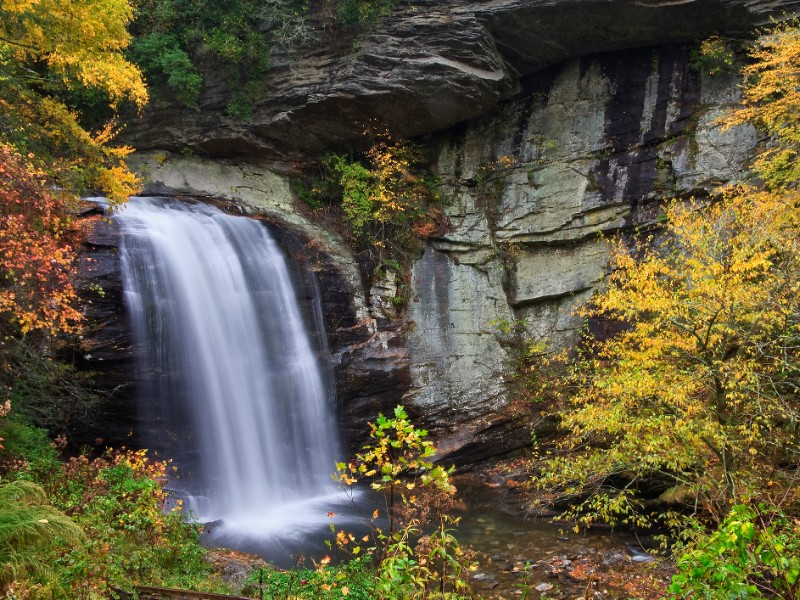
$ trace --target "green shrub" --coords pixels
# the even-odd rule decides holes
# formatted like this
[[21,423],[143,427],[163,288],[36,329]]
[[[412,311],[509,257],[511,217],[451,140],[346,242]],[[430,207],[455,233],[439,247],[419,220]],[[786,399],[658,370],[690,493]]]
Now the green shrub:
[[678,561],[678,574],[673,577],[670,592],[677,598],[705,598],[709,600],[721,600],[769,597],[800,598],[800,521],[787,517],[780,509],[760,504],[757,508],[740,504],[733,507],[730,513],[716,531],[700,538],[690,546]]
[[161,585],[213,591],[225,591],[225,586],[213,576],[211,567],[203,559],[205,551],[199,544],[200,526],[182,511],[179,503],[171,510],[166,510],[167,492],[163,489],[168,463],[149,460],[146,451],[121,451],[93,460],[83,457],[73,458],[64,465],[54,499],[56,506],[74,517],[83,528],[91,542],[84,552],[74,552],[63,558],[65,586],[72,589],[83,581],[94,581],[101,588],[108,582],[117,587],[129,590],[133,584]]
[[340,26],[346,30],[355,31],[360,31],[372,25],[379,17],[388,15],[394,7],[395,0],[337,0],[334,2],[336,18]]
[[379,264],[388,259],[393,259],[406,264],[421,248],[420,240],[428,238],[445,230],[447,223],[441,209],[441,196],[438,189],[438,180],[424,172],[422,165],[422,148],[409,140],[393,139],[387,131],[374,134],[371,146],[362,156],[331,154],[322,163],[323,176],[311,189],[318,203],[340,203],[343,219],[352,242],[357,250],[367,252]]
[[[140,7],[133,28],[135,38],[131,46],[131,58],[141,66],[151,86],[156,89],[166,87],[178,101],[189,107],[195,107],[203,84],[202,65],[211,65],[225,73],[231,95],[251,81],[265,80],[269,52],[266,37],[262,30],[260,3],[255,0],[228,0],[221,2],[206,0],[188,3],[183,0],[156,0]],[[242,103],[240,97],[235,104]]]
[[86,542],[83,531],[67,516],[49,505],[44,490],[30,481],[14,481],[0,485],[0,593],[5,592],[13,582],[29,578],[50,579],[54,570],[51,562],[56,548],[78,547]]
[[317,563],[316,568],[298,568],[287,571],[282,571],[264,568],[254,570],[249,574],[244,592],[256,597],[273,598],[293,598],[315,600],[332,600],[336,599],[359,600],[372,600],[376,597],[374,592],[376,574],[374,565],[369,557],[360,557],[339,565]]
[[187,106],[196,106],[203,81],[202,77],[186,50],[182,47],[177,34],[155,31],[151,33],[135,39],[131,47],[132,58],[139,64],[148,76],[149,83],[153,85],[166,84],[173,92],[177,100]]
[[60,471],[61,465],[59,455],[46,430],[28,424],[13,412],[10,417],[0,420],[0,438],[4,447],[2,456],[5,468],[10,468],[14,470],[17,477],[36,481],[45,484]]
[[[113,588],[128,590],[139,584],[223,592],[230,592],[204,559],[206,551],[199,544],[200,527],[177,506],[169,511],[166,506],[167,494],[163,488],[168,464],[149,460],[145,451],[109,452],[106,456],[92,460],[84,456],[73,458],[62,465],[41,429],[13,426],[4,428],[4,455],[12,451],[25,460],[12,462],[18,469],[7,473],[8,478],[20,478],[0,486],[0,563],[9,565],[0,574],[0,591],[11,585],[34,598],[79,597],[91,600],[108,597]],[[45,480],[45,489],[25,479]],[[32,465],[48,464],[47,472]]]
[[691,50],[690,55],[690,67],[698,72],[713,75],[724,73],[729,73],[735,71],[735,56],[733,51],[726,41],[717,36],[713,36],[700,42],[697,47]]
[[338,480],[346,491],[359,482],[369,482],[372,489],[383,494],[387,513],[388,529],[375,525],[380,513],[376,509],[368,523],[372,526],[371,547],[364,546],[371,536],[357,540],[354,536],[343,531],[336,532],[335,549],[340,554],[355,557],[364,553],[373,559],[377,568],[373,584],[374,596],[382,598],[427,598],[456,599],[468,591],[467,574],[474,567],[468,555],[460,546],[453,532],[459,521],[450,514],[455,506],[455,489],[449,478],[451,471],[431,462],[436,448],[426,439],[428,432],[413,425],[403,407],[397,406],[392,417],[379,414],[375,422],[370,424],[372,441],[351,462],[338,464]]

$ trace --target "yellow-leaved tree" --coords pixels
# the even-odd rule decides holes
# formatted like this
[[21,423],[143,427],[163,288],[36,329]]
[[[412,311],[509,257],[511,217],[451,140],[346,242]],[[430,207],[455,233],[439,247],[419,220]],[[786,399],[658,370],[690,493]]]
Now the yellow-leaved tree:
[[774,142],[756,160],[754,170],[768,188],[795,187],[800,179],[800,90],[798,86],[800,63],[800,29],[795,21],[778,26],[762,36],[751,54],[754,61],[743,69],[745,83],[741,107],[730,115],[723,125],[724,129],[745,123],[752,123],[768,134]]
[[0,238],[0,315],[15,329],[24,333],[35,330],[53,332],[72,330],[81,318],[72,306],[76,295],[68,281],[74,257],[69,241],[75,227],[69,215],[76,198],[90,188],[105,191],[114,206],[136,191],[138,183],[122,162],[131,149],[111,145],[116,128],[115,113],[125,102],[140,108],[147,100],[147,92],[138,68],[125,58],[124,51],[131,40],[127,28],[134,11],[127,0],[3,0],[0,15],[0,163],[4,176],[0,182],[0,218],[3,222]]
[[[549,457],[537,484],[577,498],[569,514],[588,524],[598,521],[646,525],[653,523],[642,492],[661,491],[661,500],[681,511],[722,520],[733,502],[745,501],[762,491],[791,490],[795,475],[781,466],[796,463],[800,454],[798,386],[800,382],[797,351],[800,346],[800,255],[798,196],[793,190],[780,195],[748,188],[729,190],[721,200],[709,205],[674,202],[666,208],[668,240],[656,246],[651,238],[629,248],[621,241],[615,246],[608,286],[581,315],[623,321],[625,330],[605,341],[589,341],[563,381],[564,389],[573,390],[560,417],[568,434],[561,446],[570,452]],[[674,524],[684,525],[677,512],[661,514]]]
[[556,497],[572,500],[566,515],[584,524],[603,522],[646,526],[667,525],[678,538],[723,521],[733,505],[796,506],[800,498],[800,268],[800,199],[796,155],[800,138],[800,32],[787,24],[764,36],[753,53],[754,63],[745,70],[744,104],[724,126],[752,122],[771,135],[775,145],[756,162],[757,185],[725,188],[713,202],[674,201],[665,208],[665,225],[657,240],[617,241],[606,288],[580,314],[619,322],[621,332],[605,340],[587,339],[578,358],[566,360],[566,372],[552,387],[563,400],[558,415],[566,434],[559,446],[543,457],[542,470],[533,482]]

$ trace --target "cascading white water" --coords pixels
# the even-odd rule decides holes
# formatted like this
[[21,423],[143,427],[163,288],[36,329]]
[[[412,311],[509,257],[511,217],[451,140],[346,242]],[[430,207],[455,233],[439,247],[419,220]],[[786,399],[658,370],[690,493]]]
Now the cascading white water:
[[201,521],[216,521],[223,545],[237,545],[229,539],[279,536],[328,521],[326,512],[338,491],[330,476],[339,453],[331,409],[329,365],[320,360],[298,304],[284,257],[262,222],[229,215],[209,205],[154,198],[134,198],[115,218],[122,231],[121,257],[126,299],[140,356],[147,405],[159,408],[149,418],[185,422],[180,437],[158,440],[153,444],[177,459],[184,476],[173,484]]

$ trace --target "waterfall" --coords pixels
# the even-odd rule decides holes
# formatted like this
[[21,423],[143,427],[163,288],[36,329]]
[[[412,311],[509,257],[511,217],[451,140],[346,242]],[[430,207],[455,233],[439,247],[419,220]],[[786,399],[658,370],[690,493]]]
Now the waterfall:
[[176,460],[181,478],[169,482],[203,523],[216,521],[214,528],[221,537],[221,545],[233,545],[229,539],[282,537],[307,527],[327,523],[327,511],[338,490],[331,478],[339,452],[332,406],[330,363],[325,360],[326,345],[308,334],[322,321],[317,300],[316,314],[303,317],[284,256],[263,222],[229,215],[209,205],[156,198],[133,198],[115,218],[122,232],[121,257],[125,296],[140,360],[141,395],[148,411],[145,417],[160,432],[150,445]]

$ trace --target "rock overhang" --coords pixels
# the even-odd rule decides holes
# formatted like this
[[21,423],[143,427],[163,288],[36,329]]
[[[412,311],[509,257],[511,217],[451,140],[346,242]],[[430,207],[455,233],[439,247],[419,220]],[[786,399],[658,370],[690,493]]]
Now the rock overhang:
[[403,3],[349,49],[327,52],[318,45],[301,49],[274,48],[265,96],[254,103],[252,117],[241,122],[224,115],[224,86],[209,72],[198,111],[169,105],[151,109],[130,124],[126,139],[141,149],[191,150],[210,157],[305,161],[329,151],[359,146],[363,127],[374,120],[401,137],[416,137],[438,132],[491,112],[499,103],[520,93],[523,78],[574,57],[631,48],[681,43],[715,34],[742,36],[765,24],[800,12],[800,0],[452,0],[444,1],[412,0]]

